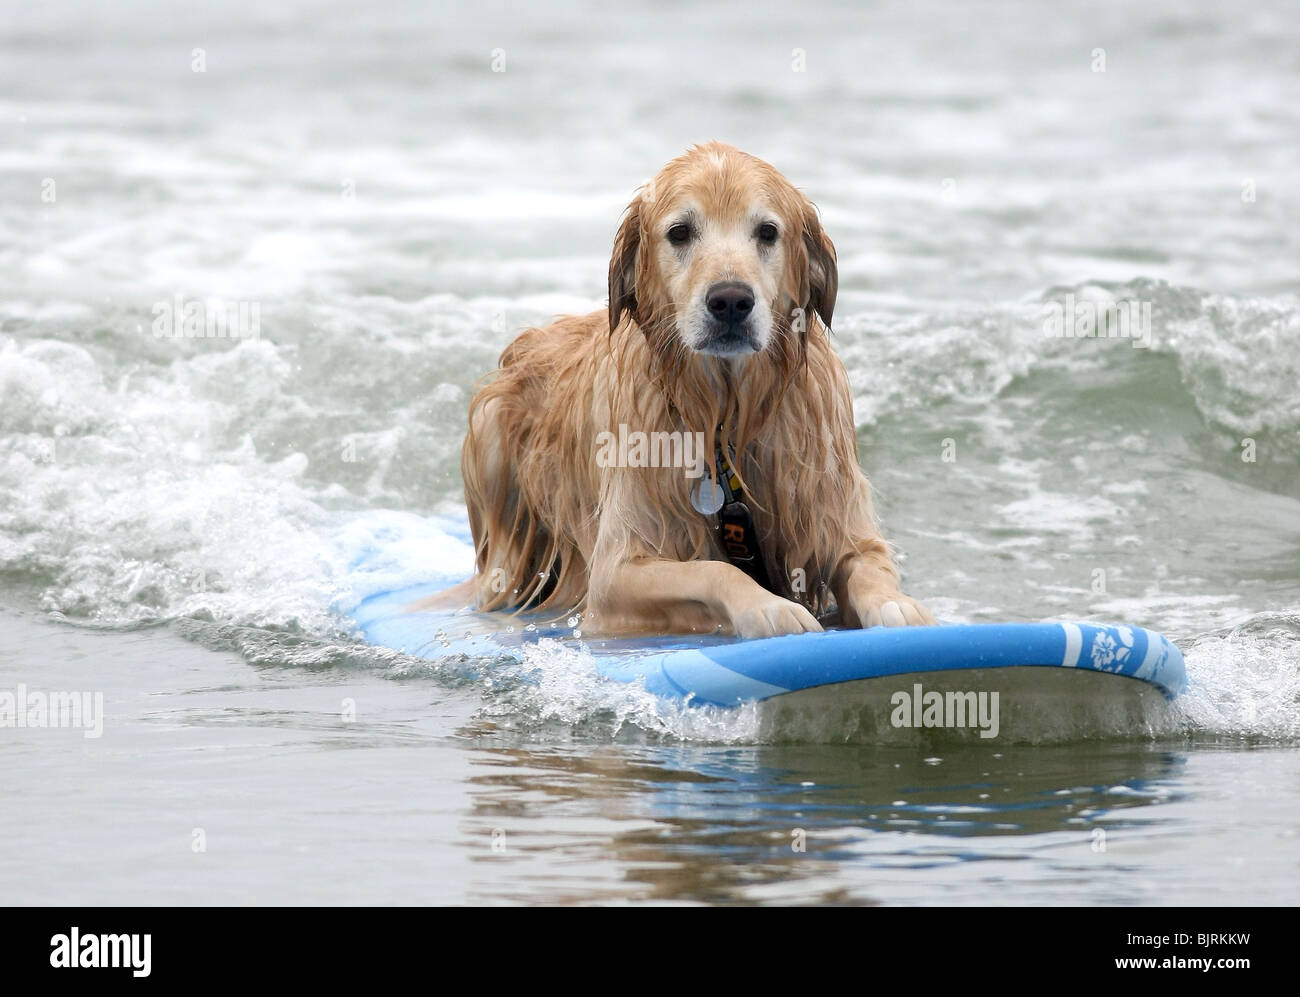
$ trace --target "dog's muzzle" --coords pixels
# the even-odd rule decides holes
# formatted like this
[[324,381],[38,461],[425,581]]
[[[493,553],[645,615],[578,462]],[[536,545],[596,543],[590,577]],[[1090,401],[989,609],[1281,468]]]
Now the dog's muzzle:
[[755,305],[755,297],[749,285],[738,281],[725,281],[713,285],[706,294],[705,305],[708,315],[706,338],[697,348],[698,352],[718,356],[733,356],[756,352],[759,348],[753,334],[750,321]]

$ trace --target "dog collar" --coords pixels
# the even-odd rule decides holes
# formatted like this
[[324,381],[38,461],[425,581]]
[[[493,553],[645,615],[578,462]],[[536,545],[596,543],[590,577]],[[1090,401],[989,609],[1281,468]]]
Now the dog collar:
[[765,589],[772,589],[752,515],[745,501],[743,486],[735,468],[735,450],[729,444],[725,452],[720,444],[716,446],[714,475],[702,477],[692,491],[691,498],[693,508],[705,515],[716,516],[716,527],[721,545],[729,560]]

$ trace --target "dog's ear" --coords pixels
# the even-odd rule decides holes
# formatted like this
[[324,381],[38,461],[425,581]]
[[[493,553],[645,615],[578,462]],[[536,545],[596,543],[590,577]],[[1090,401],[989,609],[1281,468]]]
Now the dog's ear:
[[608,296],[609,327],[611,334],[618,326],[625,312],[636,316],[638,304],[636,291],[641,222],[641,200],[639,195],[628,207],[616,236],[609,266],[608,281]]
[[804,211],[802,234],[806,259],[806,307],[817,312],[828,329],[831,325],[838,288],[838,271],[835,247],[822,228],[817,210],[811,202],[807,202]]

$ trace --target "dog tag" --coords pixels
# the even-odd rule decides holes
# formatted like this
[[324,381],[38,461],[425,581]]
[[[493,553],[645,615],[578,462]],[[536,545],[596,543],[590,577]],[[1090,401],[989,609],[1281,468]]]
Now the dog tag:
[[691,494],[691,502],[695,510],[705,515],[714,515],[723,507],[725,500],[725,494],[720,485],[709,476],[700,477]]

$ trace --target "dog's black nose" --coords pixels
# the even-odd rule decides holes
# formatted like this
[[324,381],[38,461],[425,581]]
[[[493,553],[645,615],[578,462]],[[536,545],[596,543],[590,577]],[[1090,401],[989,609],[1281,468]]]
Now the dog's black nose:
[[706,306],[713,317],[729,325],[739,324],[748,317],[754,306],[754,296],[748,285],[734,281],[717,283],[709,289],[706,299]]

